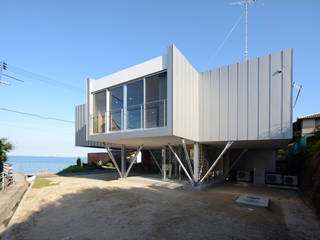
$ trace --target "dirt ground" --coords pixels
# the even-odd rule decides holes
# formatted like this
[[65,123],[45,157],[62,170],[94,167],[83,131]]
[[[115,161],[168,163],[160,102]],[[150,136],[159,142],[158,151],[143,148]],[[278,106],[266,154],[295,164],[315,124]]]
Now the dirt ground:
[[[66,177],[56,176],[49,179],[53,182],[59,184],[31,190],[19,209],[8,230],[3,234],[3,239],[61,239],[65,240],[78,239],[320,239],[320,223],[311,210],[307,208],[293,191],[266,188],[243,185],[226,184],[217,186],[206,192],[200,192],[168,189],[151,186],[145,184],[114,180],[116,176],[112,173],[109,174],[89,175],[74,177]],[[235,199],[243,193],[270,198],[271,202],[269,209],[250,207],[236,204]]]

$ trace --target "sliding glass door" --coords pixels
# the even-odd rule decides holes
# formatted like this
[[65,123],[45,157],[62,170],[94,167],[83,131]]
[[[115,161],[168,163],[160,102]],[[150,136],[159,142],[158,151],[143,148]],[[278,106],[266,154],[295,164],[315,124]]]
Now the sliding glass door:
[[118,131],[123,129],[123,86],[118,86],[120,87],[111,88],[109,94],[109,130],[112,131]]
[[145,127],[148,128],[161,127],[166,126],[166,119],[167,89],[167,73],[165,72],[150,77],[146,77],[146,91],[145,114],[146,119],[145,122]]
[[127,129],[134,129],[143,128],[143,109],[144,95],[143,80],[139,80],[132,83],[127,84]]
[[[139,129],[163,127],[167,125],[167,73],[163,72],[152,76],[148,76],[111,88],[107,89],[108,97],[108,105],[107,109],[109,117],[107,122],[108,126],[108,132],[122,131]],[[101,113],[96,121],[99,122],[94,130],[95,133],[105,132],[105,126],[100,124],[100,122],[104,124],[104,111],[106,111],[106,91],[103,91],[102,96],[98,95],[94,97],[94,101],[98,101],[99,110],[94,109],[95,115],[97,111]]]
[[93,94],[93,114],[92,118],[93,122],[93,133],[101,133],[105,132],[105,122],[106,102],[106,92],[105,90]]

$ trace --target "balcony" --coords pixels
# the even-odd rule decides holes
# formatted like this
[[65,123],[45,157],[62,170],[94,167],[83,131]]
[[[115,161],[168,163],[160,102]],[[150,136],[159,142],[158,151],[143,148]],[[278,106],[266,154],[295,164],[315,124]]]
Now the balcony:
[[143,104],[134,105],[124,108],[116,109],[112,111],[107,112],[104,114],[98,114],[90,116],[91,133],[96,134],[106,133],[123,132],[156,128],[167,127],[167,99],[162,100],[154,101]]

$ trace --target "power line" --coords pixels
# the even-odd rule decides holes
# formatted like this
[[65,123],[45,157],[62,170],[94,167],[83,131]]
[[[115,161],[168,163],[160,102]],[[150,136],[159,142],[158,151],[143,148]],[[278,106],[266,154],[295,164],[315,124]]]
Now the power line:
[[40,119],[53,120],[63,122],[70,123],[74,123],[74,121],[71,121],[57,118],[51,117],[42,116],[37,114],[30,113],[18,111],[6,108],[0,108],[0,110],[5,111],[11,112],[24,115],[40,118]]
[[2,73],[2,75],[8,77],[17,81],[24,82],[23,80],[10,76],[6,74]]
[[[67,83],[60,81],[54,79],[46,76],[29,71],[19,67],[15,66],[11,64],[6,63],[6,70],[12,73],[35,80],[39,81],[58,87],[64,88],[70,90],[74,90],[80,92],[85,93],[85,91],[84,89]],[[18,79],[22,81],[24,80]]]

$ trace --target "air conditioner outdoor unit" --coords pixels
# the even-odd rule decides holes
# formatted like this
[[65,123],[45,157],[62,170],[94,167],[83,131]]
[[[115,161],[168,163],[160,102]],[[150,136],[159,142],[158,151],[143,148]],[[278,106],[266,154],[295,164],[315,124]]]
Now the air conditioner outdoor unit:
[[249,171],[237,171],[237,181],[241,181],[250,182],[251,180],[251,176]]
[[268,184],[282,184],[283,182],[283,178],[281,174],[271,173],[266,173],[265,176],[265,183]]
[[297,186],[298,184],[298,176],[284,175],[283,176],[283,184],[286,185],[293,186]]

